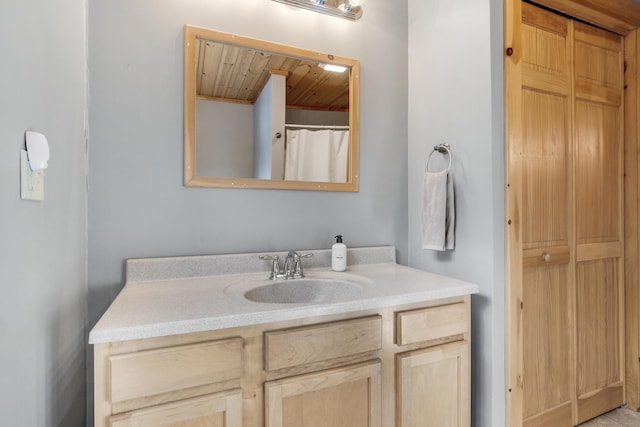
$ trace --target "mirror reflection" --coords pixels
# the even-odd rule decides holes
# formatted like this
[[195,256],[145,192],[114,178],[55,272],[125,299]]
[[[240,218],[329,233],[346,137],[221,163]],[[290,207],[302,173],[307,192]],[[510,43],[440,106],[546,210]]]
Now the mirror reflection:
[[218,187],[308,189],[336,191],[358,191],[358,84],[359,62],[355,60],[187,25],[185,33],[185,185]]

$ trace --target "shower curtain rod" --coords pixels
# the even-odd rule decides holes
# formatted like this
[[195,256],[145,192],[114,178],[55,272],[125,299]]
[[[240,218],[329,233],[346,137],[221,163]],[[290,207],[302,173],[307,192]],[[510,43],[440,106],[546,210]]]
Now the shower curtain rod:
[[346,126],[324,125],[309,125],[289,124],[285,124],[286,129],[287,128],[292,128],[313,129],[324,129],[345,130],[349,130],[350,126]]

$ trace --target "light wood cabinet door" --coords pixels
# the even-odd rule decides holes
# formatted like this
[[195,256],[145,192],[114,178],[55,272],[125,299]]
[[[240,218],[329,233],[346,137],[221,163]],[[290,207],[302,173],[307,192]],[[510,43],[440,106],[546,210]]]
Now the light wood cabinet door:
[[396,364],[397,374],[396,409],[397,427],[470,427],[470,382],[469,345],[467,341],[460,341],[454,343],[398,354]]
[[273,381],[265,383],[265,427],[381,427],[381,363],[375,362],[344,367]]
[[109,427],[242,427],[242,395],[240,389],[194,398],[187,399],[171,403],[138,410],[110,417]]

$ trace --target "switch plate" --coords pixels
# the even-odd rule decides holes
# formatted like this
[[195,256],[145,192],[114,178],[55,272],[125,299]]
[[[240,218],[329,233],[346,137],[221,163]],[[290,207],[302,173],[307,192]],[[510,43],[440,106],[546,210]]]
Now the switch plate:
[[27,150],[21,150],[21,199],[28,200],[33,200],[40,201],[44,200],[44,170],[36,171],[32,171],[29,165]]

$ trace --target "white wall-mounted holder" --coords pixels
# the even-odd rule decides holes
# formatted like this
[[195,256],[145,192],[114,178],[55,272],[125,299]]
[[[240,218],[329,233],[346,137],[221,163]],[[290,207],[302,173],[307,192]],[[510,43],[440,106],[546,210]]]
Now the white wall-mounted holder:
[[44,170],[48,167],[48,163],[50,154],[49,147],[46,137],[42,134],[37,132],[27,131],[25,132],[26,150],[21,150],[21,199],[42,201],[44,198]]

